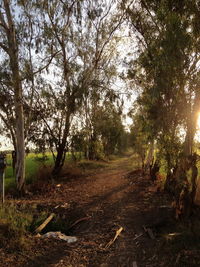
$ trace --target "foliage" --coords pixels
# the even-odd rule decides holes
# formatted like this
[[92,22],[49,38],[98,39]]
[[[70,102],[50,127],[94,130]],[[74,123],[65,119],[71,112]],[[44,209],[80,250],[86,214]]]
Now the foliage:
[[142,164],[142,168],[144,168],[145,159],[147,150],[148,150],[148,142],[147,133],[145,132],[144,125],[144,121],[142,116],[138,113],[139,114],[135,114],[134,119],[133,117],[134,123],[131,128],[130,144],[136,154],[140,157]]
[[[190,196],[190,187],[195,188],[195,178],[193,179],[192,186],[187,178],[188,164],[194,150],[194,136],[195,134],[200,102],[199,79],[199,59],[200,52],[199,47],[199,30],[197,26],[199,22],[198,3],[195,1],[181,1],[175,2],[166,0],[158,2],[153,0],[147,1],[138,1],[136,6],[130,1],[126,1],[121,4],[122,9],[126,10],[129,25],[133,29],[142,49],[139,51],[136,59],[130,61],[127,77],[136,82],[141,89],[141,93],[137,100],[137,106],[144,119],[140,121],[141,125],[145,124],[145,130],[147,133],[146,143],[149,137],[157,142],[158,156],[162,162],[166,162],[167,168],[167,184],[171,178],[173,181],[176,201],[177,205],[182,207],[186,211],[187,205],[191,205],[192,201],[189,201]],[[196,178],[196,174],[195,166],[192,166],[193,171]],[[181,134],[185,131],[185,135],[181,139]]]
[[[196,3],[194,0],[187,4],[185,0],[179,4],[168,1],[161,1],[159,4],[155,1],[139,1],[136,11],[132,7],[127,8],[127,14],[130,20],[130,25],[137,31],[136,35],[140,40],[143,45],[143,49],[134,62],[127,75],[138,83],[143,89],[141,94],[138,99],[138,104],[141,108],[145,119],[146,127],[151,135],[167,150],[169,146],[166,144],[167,140],[176,146],[178,138],[180,140],[180,128],[190,131],[194,129],[189,129],[188,120],[193,121],[190,111],[195,113],[195,102],[198,98],[198,90],[199,78],[198,62],[199,46],[196,38],[197,30],[194,22],[198,17],[195,11]],[[167,151],[168,155],[172,151]]]

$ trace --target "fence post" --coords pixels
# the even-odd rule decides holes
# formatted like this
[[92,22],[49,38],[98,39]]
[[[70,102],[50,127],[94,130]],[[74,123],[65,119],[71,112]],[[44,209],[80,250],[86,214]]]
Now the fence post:
[[5,174],[6,162],[6,155],[4,153],[0,153],[0,200],[3,205],[5,198],[5,191],[4,178]]

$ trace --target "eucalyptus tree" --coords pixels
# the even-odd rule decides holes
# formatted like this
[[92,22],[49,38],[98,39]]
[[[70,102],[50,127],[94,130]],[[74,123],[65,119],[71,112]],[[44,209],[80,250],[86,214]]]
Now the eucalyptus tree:
[[19,56],[19,47],[17,38],[15,20],[11,8],[11,3],[7,0],[3,0],[0,9],[0,22],[1,38],[0,47],[2,52],[2,56],[9,60],[10,81],[12,85],[14,96],[15,115],[16,127],[16,142],[17,154],[16,173],[16,177],[18,184],[18,189],[22,190],[24,185],[25,169],[25,164],[24,160],[25,156],[24,133],[24,115],[22,99],[23,97],[23,93],[21,77],[20,69]]
[[1,99],[0,116],[4,123],[6,129],[10,134],[12,142],[17,154],[16,175],[17,186],[20,192],[24,189],[25,175],[25,143],[27,143],[29,139],[30,129],[31,125],[37,121],[36,112],[37,95],[35,92],[37,88],[36,81],[40,80],[40,74],[51,62],[54,55],[45,55],[36,51],[38,47],[38,40],[40,36],[40,30],[38,21],[35,12],[33,1],[14,1],[2,0],[0,7],[0,30],[1,34],[0,41],[0,56],[1,66],[0,73]]
[[98,79],[105,79],[105,71],[106,66],[111,59],[110,55],[111,51],[107,49],[113,39],[113,35],[122,22],[122,15],[119,19],[112,8],[116,1],[91,1],[87,0],[79,1],[69,1],[67,2],[54,0],[50,1],[35,2],[35,6],[40,15],[40,24],[43,31],[43,37],[40,41],[41,45],[44,41],[46,45],[45,53],[54,54],[56,50],[58,52],[52,63],[54,64],[49,69],[49,75],[50,83],[47,82],[42,92],[40,104],[43,111],[40,115],[44,123],[43,129],[46,133],[47,138],[51,144],[52,151],[56,150],[55,157],[55,164],[53,172],[55,174],[61,169],[64,162],[67,145],[71,124],[75,114],[79,111],[83,104],[84,100],[97,84],[101,86]]
[[9,139],[10,139],[13,145],[15,152],[17,149],[16,142],[15,125],[15,121],[14,102],[13,94],[12,90],[8,90],[8,88],[3,84],[1,84],[0,95],[0,107],[1,105],[0,112],[0,118],[4,127],[3,128],[1,132],[1,134],[5,136]]
[[[175,129],[175,125],[182,125],[187,131],[185,142],[185,151],[187,155],[192,153],[192,142],[194,135],[195,115],[197,112],[196,107],[198,107],[199,97],[199,67],[199,54],[198,21],[199,17],[198,12],[199,8],[196,1],[183,1],[175,3],[166,0],[159,3],[156,1],[137,1],[136,8],[128,6],[127,13],[132,27],[138,36],[140,44],[142,47],[140,56],[137,64],[143,68],[139,75],[140,82],[145,89],[140,101],[148,107],[149,112],[152,116],[152,122],[156,122],[165,124],[164,128],[165,132],[169,126]],[[134,75],[138,71],[136,70],[130,70],[130,74]],[[163,109],[163,113],[159,113],[158,106]],[[163,120],[163,114],[166,114],[165,120]]]
[[121,108],[116,106],[113,102],[106,100],[108,101],[104,101],[103,105],[99,107],[97,107],[97,111],[96,116],[94,119],[94,123],[97,124],[96,127],[98,133],[100,137],[101,141],[103,145],[103,149],[105,156],[108,156],[120,151],[120,144],[122,140],[122,135],[124,134],[125,130],[122,121],[122,112]]
[[[142,49],[138,59],[139,73],[136,69],[131,71],[132,76],[138,75],[139,79],[144,87],[143,92],[139,100],[145,111],[147,122],[149,126],[150,133],[154,135],[164,152],[165,158],[168,164],[168,172],[177,163],[185,174],[190,166],[186,159],[193,153],[193,142],[196,129],[197,115],[200,107],[199,74],[199,46],[199,7],[197,1],[170,1],[166,0],[160,1],[149,0],[147,1],[136,1],[136,5],[127,7],[127,3],[123,2],[123,8],[126,9],[130,24],[137,36]],[[180,184],[180,196],[183,189],[183,185],[188,183],[187,176],[183,174]],[[185,140],[180,150],[180,138],[181,128],[185,130]],[[184,154],[180,161],[176,155],[179,150]],[[178,159],[173,161],[173,155]]]

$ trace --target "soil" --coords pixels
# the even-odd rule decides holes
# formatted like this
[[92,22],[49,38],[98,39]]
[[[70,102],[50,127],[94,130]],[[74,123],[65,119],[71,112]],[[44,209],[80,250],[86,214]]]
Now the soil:
[[[165,246],[167,246],[167,241],[163,237],[163,233],[169,233],[174,231],[175,223],[169,197],[159,190],[140,170],[130,171],[130,158],[125,157],[121,159],[113,162],[105,169],[101,169],[92,174],[71,179],[63,178],[59,183],[54,185],[54,189],[42,195],[24,200],[16,201],[17,203],[21,203],[29,205],[38,205],[39,209],[55,213],[60,216],[65,224],[66,229],[65,234],[75,236],[79,239],[76,243],[68,244],[64,241],[60,241],[38,237],[30,237],[34,243],[29,252],[17,253],[8,255],[0,251],[0,266],[56,267],[127,267],[188,266],[198,266],[196,265],[186,265],[179,263],[182,256],[179,252],[171,253],[172,252],[165,253]],[[110,246],[108,246],[109,242],[114,239],[116,233],[122,227],[122,232]]]

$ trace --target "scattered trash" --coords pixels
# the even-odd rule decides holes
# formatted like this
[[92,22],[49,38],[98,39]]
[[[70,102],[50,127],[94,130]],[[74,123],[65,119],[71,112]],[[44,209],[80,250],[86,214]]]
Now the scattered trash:
[[53,213],[38,227],[35,231],[36,233],[40,233],[53,218],[54,218],[55,214]]
[[51,238],[59,240],[63,240],[69,243],[70,245],[70,243],[74,243],[77,242],[78,239],[76,237],[70,236],[65,236],[67,235],[60,233],[62,232],[49,232],[41,236],[43,238]]
[[116,232],[115,237],[106,245],[105,249],[108,249],[115,241],[122,231],[123,229],[123,227],[120,227]]

